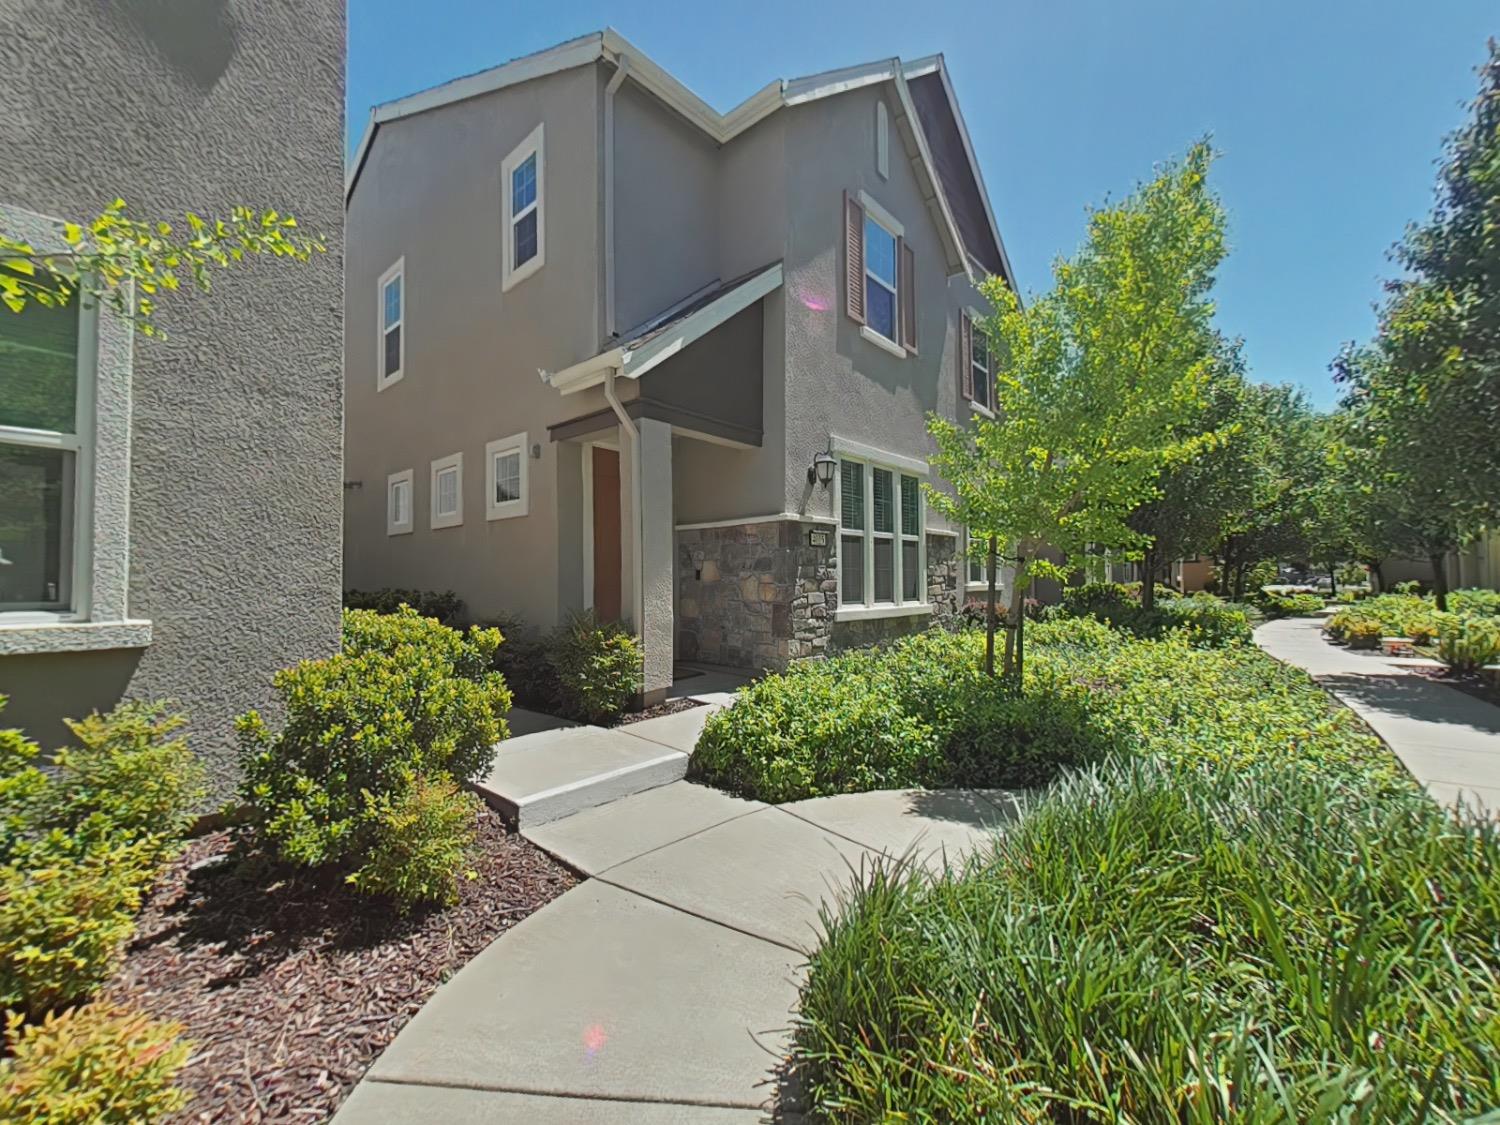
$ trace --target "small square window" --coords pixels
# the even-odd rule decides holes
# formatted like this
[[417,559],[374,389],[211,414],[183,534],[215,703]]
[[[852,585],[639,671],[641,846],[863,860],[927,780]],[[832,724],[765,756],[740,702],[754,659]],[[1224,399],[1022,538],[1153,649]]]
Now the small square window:
[[389,475],[387,486],[387,534],[393,535],[410,533],[413,529],[412,492],[413,472],[409,469]]
[[488,443],[486,447],[487,471],[486,515],[488,520],[494,520],[526,515],[528,511],[527,482],[528,434],[522,433]]
[[431,503],[430,526],[434,529],[456,526],[463,524],[462,483],[462,452],[431,462]]

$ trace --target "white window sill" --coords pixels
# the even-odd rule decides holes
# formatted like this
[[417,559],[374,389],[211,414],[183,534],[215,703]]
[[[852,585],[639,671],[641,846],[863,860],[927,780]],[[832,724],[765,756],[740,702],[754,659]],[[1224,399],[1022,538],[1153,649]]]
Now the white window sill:
[[907,353],[905,349],[881,334],[867,325],[862,325],[859,332],[863,338],[899,358],[906,358]]
[[837,608],[834,612],[835,622],[888,618],[900,618],[931,614],[932,606],[927,603],[909,603],[901,605],[849,606]]
[[382,392],[402,380],[404,376],[404,370],[398,368],[395,372],[387,376],[377,375],[377,392]]
[[0,615],[0,655],[21,655],[148,647],[152,641],[152,621],[138,619],[108,622],[57,621],[39,622],[34,619],[7,624],[4,615]]
[[976,401],[970,400],[969,405],[971,411],[993,421],[996,417],[995,411],[981,404]]
[[512,288],[524,281],[540,270],[544,263],[540,252],[518,267],[506,271],[502,280],[502,292],[507,292]]
[[[989,587],[987,581],[979,582],[965,582],[965,591],[969,593],[987,593]],[[998,603],[1003,597],[1003,586],[997,581],[995,589]]]
[[494,521],[528,516],[528,504],[522,501],[513,501],[488,509],[486,517],[488,521]]

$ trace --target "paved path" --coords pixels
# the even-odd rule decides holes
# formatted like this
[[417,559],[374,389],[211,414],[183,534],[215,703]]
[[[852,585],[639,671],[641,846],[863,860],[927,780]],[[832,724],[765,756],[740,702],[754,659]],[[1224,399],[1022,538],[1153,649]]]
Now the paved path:
[[564,1122],[735,1123],[763,1120],[776,1095],[776,1079],[807,954],[817,944],[819,909],[881,855],[906,855],[936,869],[983,841],[1017,813],[1013,798],[1002,792],[918,791],[876,792],[769,806],[685,782],[675,782],[524,831],[533,841],[591,877],[503,935],[440,988],[367,1073],[336,1118],[339,1125],[414,1121],[560,1123]]
[[1266,623],[1255,631],[1256,642],[1270,654],[1287,663],[1301,667],[1358,714],[1389,744],[1396,755],[1437,800],[1446,805],[1460,799],[1500,816],[1500,708],[1411,672],[1401,661],[1351,651],[1328,643],[1322,636],[1320,619],[1292,618]]

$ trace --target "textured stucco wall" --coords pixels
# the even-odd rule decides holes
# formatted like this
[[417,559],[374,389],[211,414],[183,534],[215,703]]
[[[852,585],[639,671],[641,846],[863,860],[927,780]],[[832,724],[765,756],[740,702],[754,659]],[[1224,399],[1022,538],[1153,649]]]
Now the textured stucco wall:
[[344,6],[341,0],[120,0],[110,4],[47,0],[0,0],[0,71],[5,77],[7,108],[0,118],[4,202],[55,216],[90,216],[119,195],[140,219],[222,212],[235,203],[278,207],[327,239],[330,251],[305,266],[261,260],[215,277],[213,292],[164,298],[158,318],[167,340],[136,340],[132,385],[129,613],[154,621],[153,642],[144,650],[0,659],[0,691],[16,696],[4,717],[51,743],[61,738],[60,718],[128,698],[175,698],[190,716],[192,744],[208,762],[222,794],[233,780],[232,716],[270,701],[270,677],[279,667],[332,652],[337,646],[339,603]]
[[[540,382],[538,368],[557,372],[598,350],[599,186],[598,168],[600,71],[588,65],[381,126],[349,204],[346,303],[347,410],[346,479],[359,484],[346,492],[345,582],[351,588],[394,586],[458,591],[475,618],[511,612],[547,628],[582,600],[579,446],[550,441],[546,426],[607,407],[599,390],[564,396]],[[502,291],[501,160],[540,123],[544,126],[545,263],[537,272]],[[522,431],[541,456],[528,460],[529,514],[490,522],[485,515],[485,444]],[[405,374],[382,392],[377,390],[377,280],[401,257],[405,257]],[[430,462],[463,452],[463,525],[430,528]],[[414,531],[397,537],[386,534],[385,489],[388,474],[413,469]],[[632,397],[636,385],[626,380],[621,397]]]

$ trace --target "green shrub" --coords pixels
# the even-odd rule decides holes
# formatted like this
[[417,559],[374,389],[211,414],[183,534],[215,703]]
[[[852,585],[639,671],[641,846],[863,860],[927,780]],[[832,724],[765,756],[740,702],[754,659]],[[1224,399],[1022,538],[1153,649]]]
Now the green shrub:
[[1384,632],[1379,621],[1364,619],[1349,622],[1342,630],[1342,635],[1350,648],[1364,650],[1378,649]]
[[113,969],[147,889],[180,846],[204,791],[203,770],[182,739],[172,737],[184,720],[161,704],[125,703],[108,713],[69,723],[81,745],[58,750],[49,766],[39,766],[40,749],[16,731],[0,732],[0,922],[0,1004],[35,1016],[89,997]]
[[561,708],[566,715],[591,723],[607,722],[618,718],[632,702],[640,689],[642,673],[642,652],[637,639],[622,625],[616,622],[602,622],[589,612],[574,615],[555,632],[550,645],[549,658],[555,670]]
[[33,1018],[89,998],[116,968],[122,947],[134,930],[134,917],[160,868],[160,853],[155,839],[126,843],[93,843],[87,848],[56,830],[42,838],[22,844],[0,868],[0,1008],[16,1009]]
[[1492,824],[1455,822],[1411,785],[1376,790],[1307,770],[1182,767],[1147,760],[1078,774],[1060,784],[965,871],[934,877],[919,869],[885,867],[850,890],[841,911],[825,913],[826,935],[803,988],[793,1061],[820,1119],[859,1122],[885,1119],[891,1107],[921,1121],[1122,1121],[1153,1123],[1464,1120],[1495,1106],[1500,1089],[1500,1005],[1495,987],[1494,934],[1500,931],[1500,836]]
[[372,611],[383,614],[396,614],[403,605],[412,607],[421,617],[433,618],[443,625],[455,626],[462,620],[465,604],[453,590],[440,592],[393,588],[384,588],[372,591],[349,590],[344,592],[343,603],[346,609]]
[[1450,612],[1472,616],[1500,617],[1500,591],[1481,588],[1468,588],[1450,592],[1447,599]]
[[494,656],[493,668],[502,674],[518,705],[551,714],[561,710],[561,691],[556,668],[551,658],[552,639],[530,625],[519,615],[505,614],[482,622],[485,626],[499,629],[503,639]]
[[1100,760],[1113,747],[1110,737],[1093,725],[1086,702],[1044,689],[1017,696],[1000,690],[976,691],[970,703],[943,734],[944,767],[941,785],[968,788],[1027,788],[1048,784],[1064,769]]
[[13,1014],[6,1025],[6,1058],[0,1061],[0,1120],[28,1125],[83,1125],[156,1121],[182,1109],[189,1095],[172,1084],[177,1073],[188,1060],[190,1045],[180,1039],[181,1024],[154,1022],[143,1015],[93,1003],[24,1027]]
[[395,793],[367,797],[371,828],[371,843],[364,865],[348,878],[362,893],[391,896],[403,910],[418,902],[456,903],[458,874],[475,840],[479,798],[462,790],[447,776],[430,781],[418,776],[409,787]]
[[310,866],[333,864],[350,869],[357,886],[392,885],[393,875],[365,872],[381,841],[381,812],[397,808],[418,780],[474,781],[491,762],[494,744],[508,734],[504,717],[512,700],[502,677],[490,669],[500,633],[475,627],[461,634],[406,608],[393,615],[346,610],[342,652],[328,659],[305,662],[276,674],[275,683],[287,715],[282,729],[274,734],[256,711],[239,719],[242,796],[250,808],[252,828],[284,860]]
[[1303,593],[1280,595],[1267,592],[1256,603],[1268,618],[1276,619],[1295,616],[1310,616],[1321,612],[1324,607],[1324,600],[1315,594]]
[[1160,636],[1171,630],[1180,630],[1193,646],[1201,648],[1218,648],[1248,642],[1251,637],[1251,628],[1245,611],[1210,594],[1199,594],[1160,603],[1150,615],[1144,613],[1134,631],[1145,637]]
[[1073,646],[1089,649],[1111,648],[1121,643],[1123,636],[1103,622],[1091,616],[1077,617],[1061,617],[1036,623],[1027,627],[1024,638],[1025,645],[1058,646]]
[[1487,617],[1473,617],[1450,613],[1436,614],[1438,656],[1446,664],[1459,672],[1474,672],[1486,665],[1500,661],[1500,620]]

